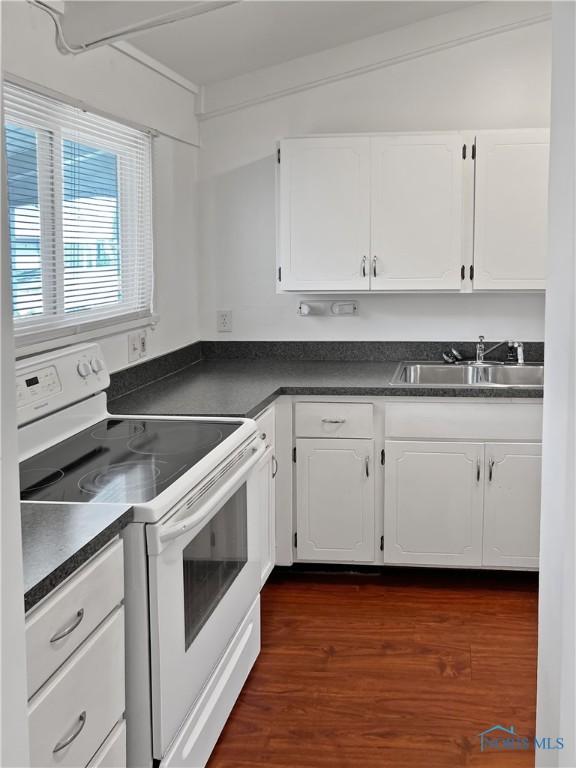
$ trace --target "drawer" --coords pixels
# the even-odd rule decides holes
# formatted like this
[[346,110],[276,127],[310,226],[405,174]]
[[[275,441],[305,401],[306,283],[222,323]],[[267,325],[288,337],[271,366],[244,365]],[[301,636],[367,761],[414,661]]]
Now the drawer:
[[372,438],[374,434],[373,404],[368,403],[328,402],[298,402],[295,406],[295,429],[296,437],[357,438]]
[[[124,608],[116,609],[71,658],[29,702],[30,766],[44,768],[68,766],[76,768],[87,765],[123,714],[125,706],[124,635]],[[55,752],[54,748],[67,741],[71,743]]]
[[446,401],[446,403],[386,403],[385,430],[386,438],[429,439],[448,440],[452,439],[522,441],[542,441],[542,403],[495,403],[475,402],[467,403]]
[[88,563],[43,603],[29,612],[26,618],[26,632],[28,696],[32,696],[116,606],[122,602],[124,591],[123,558],[123,545],[121,541],[116,541]]
[[126,764],[126,721],[122,719],[114,728],[98,751],[94,756],[86,768],[125,768]]
[[275,438],[275,412],[273,407],[265,411],[255,419],[261,434],[266,434],[266,445],[273,447]]

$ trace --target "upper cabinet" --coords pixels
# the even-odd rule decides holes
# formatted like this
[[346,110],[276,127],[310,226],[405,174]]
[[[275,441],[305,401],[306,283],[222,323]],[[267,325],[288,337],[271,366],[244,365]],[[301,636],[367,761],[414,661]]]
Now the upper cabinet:
[[280,143],[278,258],[277,290],[310,292],[524,290],[545,288],[547,241],[548,133],[542,130],[506,131],[462,135],[458,133],[398,134],[287,139]]
[[371,140],[371,290],[460,290],[462,257],[462,138],[458,133],[448,134],[383,136]]
[[547,273],[547,218],[549,139],[547,131],[540,130],[524,131],[502,131],[479,133],[476,140],[474,254],[473,287],[478,290],[511,289],[544,289]]
[[368,261],[370,245],[370,142],[369,138],[313,138],[286,140],[281,144],[280,211],[280,260],[278,277],[283,290],[316,291],[369,290],[369,272]]

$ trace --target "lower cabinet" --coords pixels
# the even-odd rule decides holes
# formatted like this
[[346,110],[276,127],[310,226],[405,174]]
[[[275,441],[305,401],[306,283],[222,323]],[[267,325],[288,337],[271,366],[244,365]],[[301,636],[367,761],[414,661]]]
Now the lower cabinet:
[[32,768],[97,766],[119,768],[126,765],[124,709],[125,703],[124,583],[123,543],[118,538],[103,549],[26,615],[29,702],[30,764]]
[[391,441],[386,442],[384,518],[384,561],[389,563],[506,568],[538,568],[541,464],[541,447],[539,443],[468,443],[452,441]]
[[449,401],[426,402],[421,398],[413,401],[367,402],[335,398],[328,403],[315,400],[295,402],[294,415],[295,452],[293,468],[295,497],[293,557],[295,561],[334,563],[369,563],[447,567],[531,570],[538,568],[540,516],[542,405],[538,402]]
[[480,443],[387,441],[386,445],[384,548],[384,562],[440,565],[479,566],[482,559],[482,520],[483,506],[484,446]]
[[375,552],[374,441],[367,439],[349,439],[305,438],[296,440],[297,511],[296,546],[296,560],[338,562],[373,562]]
[[541,445],[537,443],[527,443],[509,444],[487,443],[485,447],[486,461],[486,475],[484,509],[483,564],[487,566],[502,567],[534,568],[538,566],[539,544],[541,478]]

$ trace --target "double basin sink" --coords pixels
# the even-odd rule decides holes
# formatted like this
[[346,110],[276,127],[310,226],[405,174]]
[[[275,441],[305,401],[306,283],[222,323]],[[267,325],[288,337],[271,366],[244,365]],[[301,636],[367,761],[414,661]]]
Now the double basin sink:
[[491,387],[539,388],[543,387],[544,371],[544,366],[537,364],[509,364],[477,363],[472,362],[456,364],[421,363],[401,363],[392,378],[391,385],[443,387]]

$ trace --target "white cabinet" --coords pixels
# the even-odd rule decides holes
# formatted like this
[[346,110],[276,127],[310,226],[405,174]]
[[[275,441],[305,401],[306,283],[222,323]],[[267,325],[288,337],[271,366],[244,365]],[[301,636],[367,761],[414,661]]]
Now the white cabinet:
[[[125,764],[123,715],[125,706],[124,588],[123,543],[117,538],[91,559],[43,601],[33,608],[26,616],[26,635],[28,666],[29,718],[31,766],[86,766],[97,753],[102,758],[91,765],[113,765],[117,768]],[[112,744],[109,736],[112,731],[118,735]]]
[[297,439],[296,444],[297,502],[297,560],[340,562],[373,562],[375,553],[374,450],[374,441],[363,439]]
[[120,606],[108,617],[68,661],[29,702],[29,720],[31,767],[36,768],[47,768],[51,766],[68,766],[75,768],[87,765],[106,737],[122,717],[125,708],[124,685],[124,609]]
[[476,138],[476,159],[473,287],[477,290],[512,289],[544,289],[547,272],[547,221],[549,136],[546,130],[527,130],[523,131],[499,131],[479,133]]
[[459,133],[381,136],[371,139],[372,162],[371,209],[371,289],[376,290],[460,290],[462,258],[462,137]]
[[279,262],[278,285],[281,290],[318,291],[369,290],[369,271],[368,267],[370,226],[369,217],[370,142],[366,137],[344,137],[337,138],[315,138],[289,139],[281,142],[280,208],[279,241],[280,258]]
[[439,565],[477,566],[481,564],[482,552],[482,529],[484,452],[482,443],[387,441],[385,445],[385,499],[384,558],[386,562]]
[[483,564],[487,566],[506,567],[538,567],[541,481],[541,445],[537,443],[524,443],[510,444],[488,443],[485,448],[486,464],[483,551]]
[[545,288],[547,268],[548,131],[542,130],[504,130],[465,135],[459,132],[300,138],[280,142],[278,254],[278,291],[321,292],[536,290]]
[[255,475],[256,501],[259,511],[260,548],[261,556],[261,576],[263,586],[275,565],[276,534],[275,525],[276,512],[275,497],[275,479],[278,467],[277,459],[275,453],[275,410],[273,406],[256,419],[260,432],[266,444],[266,451],[254,470]]
[[78,572],[37,607],[30,612],[26,619],[26,631],[28,696],[32,696],[40,687],[66,660],[116,606],[121,604],[124,594],[123,545],[121,541],[116,541],[83,567]]

